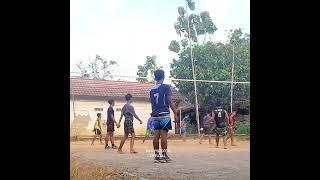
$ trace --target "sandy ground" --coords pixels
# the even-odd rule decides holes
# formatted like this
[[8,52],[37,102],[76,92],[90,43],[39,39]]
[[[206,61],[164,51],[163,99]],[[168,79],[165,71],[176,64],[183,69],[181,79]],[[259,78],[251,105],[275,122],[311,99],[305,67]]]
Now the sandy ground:
[[[85,141],[71,142],[70,146],[71,150],[71,179],[134,179],[208,179],[241,180],[246,180],[250,179],[250,141],[238,141],[239,146],[228,146],[228,149],[218,148],[208,144],[208,140],[204,140],[201,145],[197,140],[188,139],[186,143],[179,140],[168,140],[168,154],[173,161],[169,163],[153,163],[153,156],[152,140],[147,140],[143,145],[141,140],[135,140],[135,150],[139,152],[138,154],[129,154],[129,141],[126,141],[123,149],[126,154],[118,154],[116,150],[111,149],[105,150],[104,145],[100,145],[98,140],[93,147],[90,145],[90,141]],[[119,145],[119,139],[114,144]]]

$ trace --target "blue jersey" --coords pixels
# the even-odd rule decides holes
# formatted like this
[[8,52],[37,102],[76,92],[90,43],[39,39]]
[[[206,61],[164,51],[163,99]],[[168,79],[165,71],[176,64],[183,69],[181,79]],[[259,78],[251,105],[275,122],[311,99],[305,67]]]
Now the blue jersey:
[[151,116],[153,116],[161,114],[170,113],[169,108],[169,104],[168,97],[173,95],[172,94],[172,93],[169,85],[163,84],[156,84],[150,91],[150,100],[152,107],[152,111]]

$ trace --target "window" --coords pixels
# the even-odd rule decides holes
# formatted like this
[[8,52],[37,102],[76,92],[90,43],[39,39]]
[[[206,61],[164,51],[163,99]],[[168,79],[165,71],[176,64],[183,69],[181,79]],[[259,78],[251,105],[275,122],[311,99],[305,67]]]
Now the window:
[[94,108],[95,111],[103,111],[103,108]]

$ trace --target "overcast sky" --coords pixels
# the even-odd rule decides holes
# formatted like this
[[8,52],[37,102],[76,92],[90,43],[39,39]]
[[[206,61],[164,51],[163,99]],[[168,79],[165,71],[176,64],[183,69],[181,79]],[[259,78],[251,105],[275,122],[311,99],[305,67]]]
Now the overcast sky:
[[[158,60],[158,65],[163,65],[168,77],[170,64],[174,54],[168,50],[168,46],[171,40],[178,38],[173,25],[178,16],[177,7],[185,5],[183,0],[71,0],[71,22],[70,26],[71,30],[70,34],[71,40],[70,71],[75,72],[80,71],[76,68],[75,64],[82,60],[93,59],[97,53],[102,57],[108,59],[116,60],[119,65],[116,69],[115,74],[124,74],[130,76],[136,76],[137,66],[143,65],[147,55],[156,55]],[[225,41],[227,36],[226,30],[237,28],[243,28],[244,32],[250,33],[250,0],[196,0],[196,12],[205,11],[209,11],[214,23],[218,29],[212,37],[212,41]]]

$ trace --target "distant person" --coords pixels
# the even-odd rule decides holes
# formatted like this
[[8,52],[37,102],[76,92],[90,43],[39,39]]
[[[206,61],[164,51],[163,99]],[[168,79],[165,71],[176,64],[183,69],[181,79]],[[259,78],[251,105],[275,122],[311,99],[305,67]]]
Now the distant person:
[[107,119],[106,123],[107,127],[107,133],[105,139],[105,149],[109,149],[110,147],[108,144],[109,137],[112,145],[111,147],[113,149],[116,149],[117,147],[114,143],[114,137],[115,125],[118,126],[118,125],[114,117],[114,110],[113,108],[115,104],[115,101],[112,99],[108,99],[109,107],[107,110]]
[[186,139],[186,133],[187,131],[186,122],[189,117],[189,115],[185,116],[181,121],[181,125],[180,125],[182,137],[182,139],[185,143]]
[[142,143],[144,143],[147,137],[153,136],[154,134],[154,129],[152,117],[150,117],[147,122],[147,127],[145,136],[142,141]]
[[227,129],[228,129],[228,135],[226,139],[227,142],[230,137],[231,139],[231,144],[232,146],[236,146],[236,143],[234,141],[234,136],[233,138],[235,131],[235,124],[237,112],[235,111],[233,111],[230,116],[230,118]]
[[227,126],[229,119],[228,114],[221,105],[220,101],[218,99],[216,105],[216,107],[214,110],[214,119],[216,123],[216,146],[218,149],[219,145],[219,136],[222,136],[223,138],[224,149],[227,149],[226,138],[227,130]]
[[214,117],[211,115],[213,114],[211,110],[207,110],[207,114],[203,117],[204,130],[204,134],[203,133],[200,137],[200,139],[199,143],[202,144],[202,140],[205,134],[206,135],[208,135],[209,140],[209,144],[212,144],[211,140],[211,136],[216,132],[214,132],[216,127],[216,122],[215,124]]
[[97,120],[95,122],[94,126],[94,130],[92,130],[96,133],[95,134],[92,141],[91,145],[94,145],[94,142],[98,135],[99,137],[100,135],[100,144],[103,144],[102,139],[102,130],[101,126],[102,128],[101,123],[101,113],[97,113]]
[[117,127],[119,128],[123,116],[125,117],[124,124],[124,136],[121,141],[118,149],[118,153],[123,154],[122,148],[125,142],[129,135],[130,134],[131,134],[130,147],[130,153],[137,153],[134,149],[134,145],[135,133],[133,125],[133,122],[134,118],[135,118],[140,121],[140,124],[142,124],[142,122],[140,118],[136,115],[134,108],[131,104],[132,102],[132,96],[129,92],[126,96],[125,94],[126,103],[123,107],[121,111],[121,114],[118,125]]
[[[153,140],[153,147],[155,152],[154,161],[157,162],[170,162],[171,160],[167,154],[167,143],[168,131],[172,129],[169,105],[174,113],[175,120],[177,116],[177,112],[175,108],[174,104],[172,100],[172,92],[170,86],[163,83],[165,75],[163,70],[159,69],[154,72],[154,76],[156,81],[156,85],[151,88],[150,93],[150,100],[152,107],[152,111],[151,116],[152,116],[155,133]],[[160,157],[159,150],[159,139],[161,138],[162,157]]]

